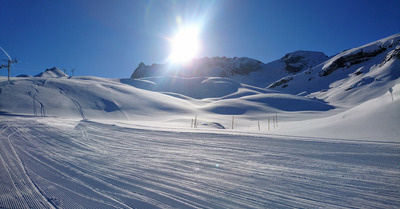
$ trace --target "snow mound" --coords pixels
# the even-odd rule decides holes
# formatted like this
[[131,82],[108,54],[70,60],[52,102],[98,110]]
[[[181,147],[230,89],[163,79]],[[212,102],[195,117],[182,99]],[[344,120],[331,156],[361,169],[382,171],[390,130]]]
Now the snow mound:
[[68,75],[59,69],[55,67],[54,67],[50,69],[46,69],[45,72],[40,73],[34,76],[35,77],[53,78],[69,77],[68,76]]
[[259,95],[247,96],[239,98],[222,100],[213,101],[205,105],[202,109],[212,113],[227,115],[253,115],[269,113],[282,112],[282,111],[289,112],[314,111],[325,111],[333,109],[334,107],[328,104],[321,101],[312,99],[304,98],[292,95],[280,94],[261,94]]
[[150,77],[141,79],[122,79],[121,82],[143,89],[159,92],[182,99],[193,102],[201,105],[200,109],[207,112],[228,115],[242,115],[247,113],[264,112],[289,111],[326,111],[334,108],[323,101],[292,95],[279,93],[277,92],[243,84],[234,81],[227,78],[206,78],[202,77],[192,78],[170,77]]
[[224,96],[229,95],[236,92],[241,88],[241,84],[226,78],[217,78],[219,77],[209,78],[200,77],[194,78],[185,78],[179,77],[173,76],[175,77],[152,77],[135,80],[127,79],[122,79],[121,82],[132,85],[138,88],[142,88],[147,90],[161,92],[167,92],[179,94],[193,98],[197,99],[212,98],[218,98]]

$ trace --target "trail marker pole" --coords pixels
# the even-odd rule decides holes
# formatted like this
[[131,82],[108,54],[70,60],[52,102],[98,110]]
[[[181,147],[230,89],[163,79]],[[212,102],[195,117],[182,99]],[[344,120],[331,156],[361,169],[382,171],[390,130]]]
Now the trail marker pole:
[[275,129],[276,128],[275,123],[275,117],[272,116],[272,120],[274,128]]

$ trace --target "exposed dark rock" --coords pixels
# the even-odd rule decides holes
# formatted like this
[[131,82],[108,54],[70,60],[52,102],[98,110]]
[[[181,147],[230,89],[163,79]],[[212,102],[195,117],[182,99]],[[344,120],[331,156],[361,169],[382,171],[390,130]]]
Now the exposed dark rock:
[[[280,86],[287,83],[294,78],[290,76],[283,78],[278,81],[275,82],[271,84],[268,88],[274,88],[278,86]],[[284,88],[288,86],[287,84],[285,87],[282,88]]]
[[285,65],[285,70],[291,73],[296,73],[308,68],[314,67],[317,64],[321,63],[329,58],[322,52],[302,51],[297,51],[295,52],[286,54],[285,56],[281,58],[282,62],[284,62],[286,66]]
[[319,72],[319,76],[326,76],[330,74],[340,68],[350,67],[350,66],[358,64],[366,61],[370,59],[387,50],[387,48],[379,46],[380,47],[376,50],[369,52],[363,52],[363,50],[353,54],[342,56],[337,59],[329,66],[325,69]]
[[398,46],[393,50],[388,53],[385,58],[380,65],[380,67],[382,66],[389,61],[393,59],[400,59],[400,45]]

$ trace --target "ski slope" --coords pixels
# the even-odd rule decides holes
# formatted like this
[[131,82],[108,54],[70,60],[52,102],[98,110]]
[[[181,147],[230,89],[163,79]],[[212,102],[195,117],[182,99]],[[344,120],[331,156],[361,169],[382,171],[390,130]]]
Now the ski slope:
[[261,134],[252,136],[228,131],[209,133],[194,131],[183,132],[165,129],[159,130],[139,126],[107,124],[100,121],[62,119],[49,117],[40,118],[30,117],[2,116],[0,133],[0,208],[295,208],[400,208],[400,160],[400,143],[332,140],[317,138],[293,137]]

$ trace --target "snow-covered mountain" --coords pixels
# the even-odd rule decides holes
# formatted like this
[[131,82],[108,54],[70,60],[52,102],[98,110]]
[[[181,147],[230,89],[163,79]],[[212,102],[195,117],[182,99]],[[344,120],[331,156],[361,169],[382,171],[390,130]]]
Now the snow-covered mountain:
[[280,59],[266,64],[262,64],[262,68],[258,71],[253,72],[247,75],[234,75],[230,78],[239,82],[259,87],[264,88],[268,86],[275,81],[287,76],[293,75],[297,73],[302,72],[311,68],[327,60],[328,56],[321,52],[305,51],[298,51],[289,53],[284,56]]
[[280,79],[268,86],[268,88],[293,94],[297,94],[312,97],[316,97],[324,100],[330,102],[345,104],[357,104],[382,95],[387,92],[389,88],[400,82],[400,33],[360,47],[344,51],[314,67],[294,75],[287,76]]
[[34,76],[35,77],[40,77],[55,78],[68,77],[68,75],[59,69],[55,67],[52,68],[44,70],[46,71],[41,73],[40,73]]

